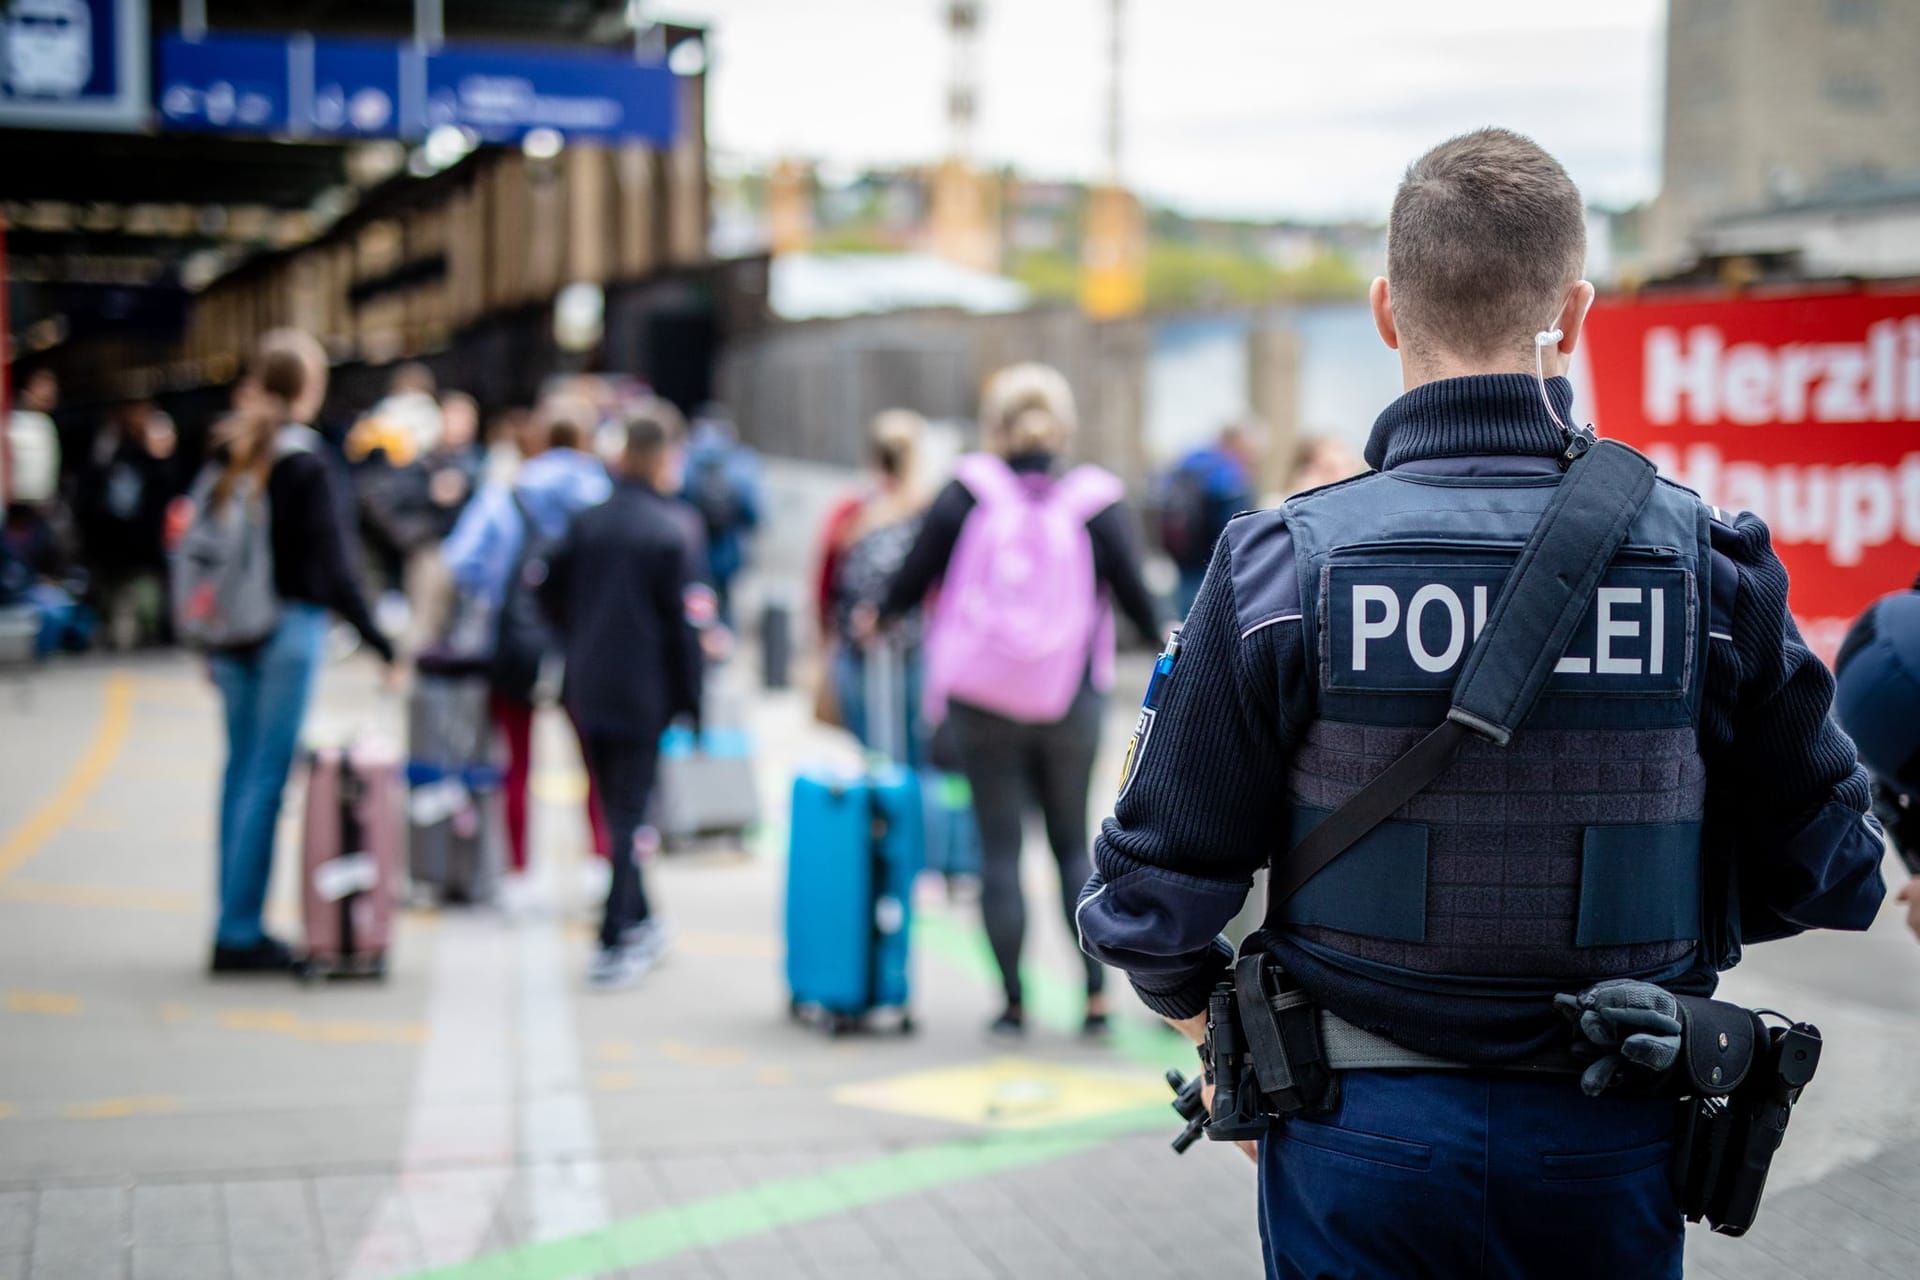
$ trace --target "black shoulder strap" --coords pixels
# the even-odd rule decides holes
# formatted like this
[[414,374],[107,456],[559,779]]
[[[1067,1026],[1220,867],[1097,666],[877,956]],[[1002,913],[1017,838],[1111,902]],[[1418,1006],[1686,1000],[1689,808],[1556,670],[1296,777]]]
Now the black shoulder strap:
[[1275,863],[1268,895],[1268,916],[1314,876],[1431,783],[1453,763],[1471,733],[1504,747],[1532,708],[1592,600],[1595,588],[1653,489],[1655,469],[1642,455],[1616,442],[1602,440],[1571,464],[1522,550],[1456,680],[1447,719],[1373,779]]

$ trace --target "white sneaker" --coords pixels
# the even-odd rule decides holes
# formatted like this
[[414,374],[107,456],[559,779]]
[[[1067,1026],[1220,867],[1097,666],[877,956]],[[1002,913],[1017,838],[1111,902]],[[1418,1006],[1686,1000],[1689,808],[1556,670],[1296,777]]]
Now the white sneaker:
[[534,887],[527,873],[508,871],[500,875],[496,895],[496,901],[502,913],[511,918],[521,918],[531,914],[534,903]]
[[583,904],[597,915],[606,902],[610,890],[612,873],[610,863],[605,859],[590,855],[579,862],[578,879],[579,891]]
[[651,917],[626,930],[622,936],[623,946],[638,950],[647,957],[650,966],[658,963],[665,958],[671,948],[674,937],[674,931],[671,925],[656,917]]
[[598,951],[589,969],[587,980],[591,989],[609,991],[630,987],[640,981],[653,966],[653,958],[637,947],[627,943],[613,948],[603,948]]

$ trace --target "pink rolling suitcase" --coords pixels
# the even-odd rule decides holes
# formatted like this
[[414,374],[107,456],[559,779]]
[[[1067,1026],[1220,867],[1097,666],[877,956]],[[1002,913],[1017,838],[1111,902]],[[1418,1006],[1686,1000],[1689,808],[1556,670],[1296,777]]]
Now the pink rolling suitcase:
[[364,742],[315,750],[310,762],[301,856],[301,894],[307,953],[302,972],[304,977],[384,977],[402,860],[403,832],[402,789],[398,753],[382,743]]

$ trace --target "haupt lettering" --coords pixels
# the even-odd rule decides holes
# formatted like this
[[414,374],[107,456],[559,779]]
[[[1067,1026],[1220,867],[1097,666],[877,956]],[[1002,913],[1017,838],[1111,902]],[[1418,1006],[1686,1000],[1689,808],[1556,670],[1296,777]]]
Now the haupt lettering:
[[[1486,622],[1489,588],[1480,584],[1470,587],[1471,626],[1469,631],[1468,604],[1450,584],[1428,583],[1417,588],[1403,607],[1398,590],[1384,583],[1355,583],[1351,589],[1351,670],[1365,673],[1371,644],[1401,640],[1414,664],[1425,673],[1444,673],[1458,665],[1471,641],[1477,639]],[[1593,657],[1562,656],[1554,672],[1566,675],[1629,676],[1665,674],[1665,588],[1601,587],[1595,592]],[[1443,622],[1444,641],[1436,648],[1429,646],[1425,619],[1436,609]]]
[[1660,472],[1729,511],[1750,511],[1766,522],[1775,540],[1788,544],[1823,544],[1829,561],[1838,568],[1859,565],[1866,550],[1896,542],[1920,547],[1920,453],[1909,453],[1894,465],[1862,463],[1841,466],[1772,464],[1726,459],[1719,448],[1704,443],[1682,449],[1656,443],[1645,450]]
[[1644,351],[1644,414],[1654,425],[1734,423],[1744,425],[1809,422],[1856,423],[1920,420],[1920,315],[1874,322],[1859,342],[1767,344],[1752,342],[1727,343],[1720,327],[1709,325],[1655,327],[1646,332]]

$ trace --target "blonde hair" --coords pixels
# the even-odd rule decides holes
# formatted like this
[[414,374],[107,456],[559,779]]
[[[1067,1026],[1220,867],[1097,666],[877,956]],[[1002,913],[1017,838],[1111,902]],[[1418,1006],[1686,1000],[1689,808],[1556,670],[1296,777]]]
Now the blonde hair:
[[1050,366],[1031,362],[1005,367],[990,378],[983,393],[980,418],[983,437],[987,447],[1006,458],[1028,454],[1064,452],[1078,424],[1073,394],[1063,374]]

